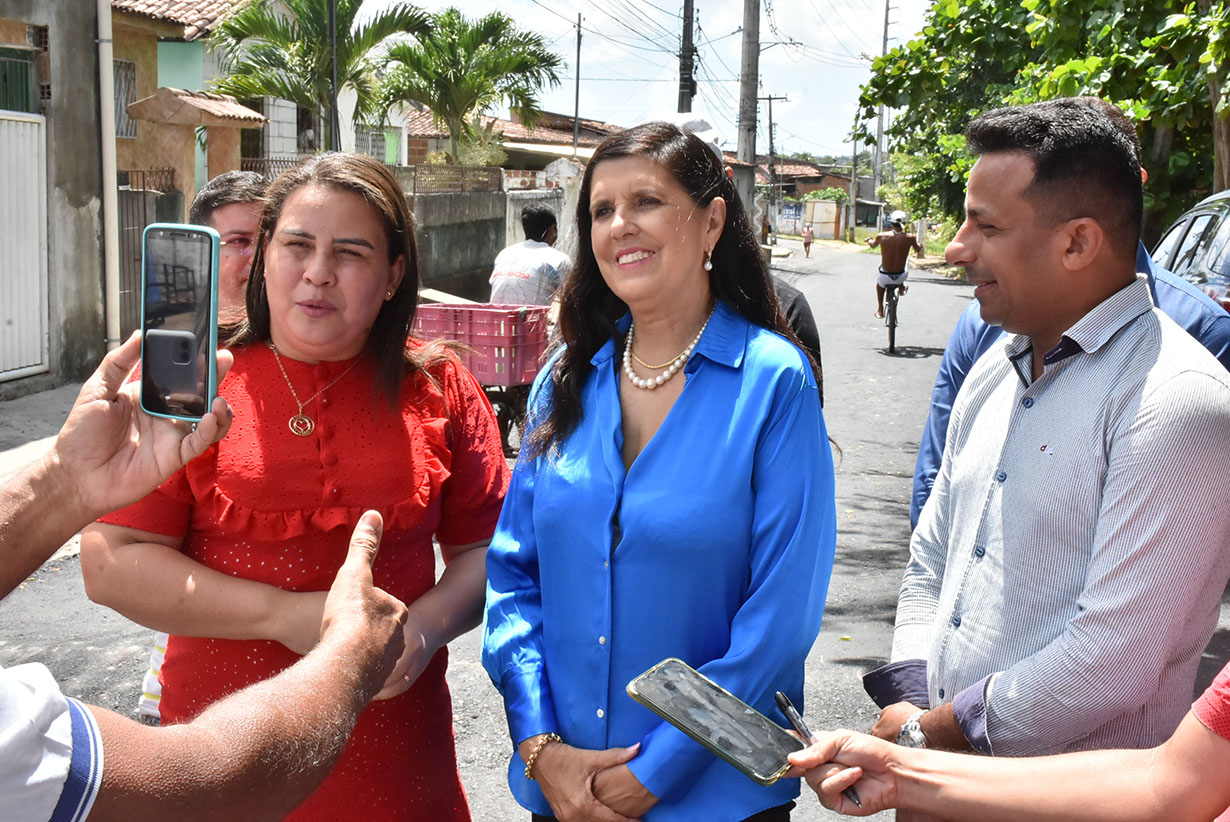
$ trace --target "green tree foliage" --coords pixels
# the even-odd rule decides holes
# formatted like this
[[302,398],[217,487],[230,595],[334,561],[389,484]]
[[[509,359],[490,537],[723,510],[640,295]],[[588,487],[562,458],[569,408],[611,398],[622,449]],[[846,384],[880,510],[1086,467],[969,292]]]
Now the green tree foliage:
[[879,103],[902,110],[889,131],[895,150],[918,161],[899,165],[898,181],[911,211],[959,215],[970,162],[960,135],[966,123],[980,112],[1001,105],[1065,96],[1095,95],[1121,106],[1137,123],[1143,147],[1143,162],[1150,175],[1146,193],[1146,237],[1155,237],[1169,220],[1201,195],[1227,187],[1230,165],[1225,114],[1228,7],[1226,0],[1154,0],[1130,3],[1112,0],[934,0],[921,35],[873,62],[873,75],[862,94],[863,115],[868,121]]
[[849,201],[849,197],[848,192],[840,188],[826,188],[811,191],[803,196],[802,200],[827,200],[836,202],[839,206],[843,205]]
[[389,63],[380,89],[385,106],[409,100],[425,105],[432,113],[437,126],[448,130],[451,156],[459,159],[462,143],[472,144],[481,140],[475,128],[477,116],[505,99],[527,127],[540,117],[538,94],[544,85],[558,86],[561,59],[550,51],[540,35],[517,29],[514,19],[495,11],[474,22],[464,18],[458,10],[451,8],[432,16],[430,33],[419,36],[417,44],[400,43],[389,50]]
[[[289,100],[321,117],[328,107],[333,66],[329,32],[329,0],[252,0],[216,27],[209,42],[227,76],[214,83],[217,90],[241,98],[272,97]],[[377,110],[376,75],[385,42],[398,35],[426,36],[428,28],[426,13],[406,3],[392,3],[359,21],[358,14],[363,0],[336,0],[336,28],[337,74],[339,89],[350,88],[356,92],[355,121],[368,121]],[[336,135],[329,134],[329,147],[337,147]]]

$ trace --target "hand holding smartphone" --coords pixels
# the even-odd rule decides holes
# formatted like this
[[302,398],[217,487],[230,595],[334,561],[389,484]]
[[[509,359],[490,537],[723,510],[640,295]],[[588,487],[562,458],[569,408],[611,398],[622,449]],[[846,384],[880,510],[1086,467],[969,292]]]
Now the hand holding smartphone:
[[803,749],[803,743],[771,720],[678,658],[668,658],[631,681],[626,688],[629,695],[761,785],[771,785],[789,769],[788,754]]
[[143,280],[141,310],[142,347],[141,356],[141,406],[150,415],[197,422],[209,410],[217,391],[216,353],[217,347],[217,301],[220,237],[211,227],[157,223],[149,225],[143,233]]

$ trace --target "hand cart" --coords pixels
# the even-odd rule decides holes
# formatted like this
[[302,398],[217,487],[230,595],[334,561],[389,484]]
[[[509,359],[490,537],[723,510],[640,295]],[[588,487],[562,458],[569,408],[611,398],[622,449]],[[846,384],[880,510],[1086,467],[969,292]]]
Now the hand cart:
[[519,451],[530,386],[542,363],[547,348],[548,328],[548,306],[516,306],[478,303],[425,303],[418,306],[413,334],[424,339],[445,339],[462,343],[466,348],[458,352],[461,360],[481,385],[496,414],[505,456],[515,457]]

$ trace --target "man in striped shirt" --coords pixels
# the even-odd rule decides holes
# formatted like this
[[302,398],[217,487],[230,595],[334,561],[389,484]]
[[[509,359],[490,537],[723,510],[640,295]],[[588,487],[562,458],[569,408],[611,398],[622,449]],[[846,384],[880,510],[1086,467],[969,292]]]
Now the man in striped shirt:
[[866,675],[865,686],[884,710],[872,733],[904,744],[1019,756],[1092,748],[1153,746],[1169,738],[1190,705],[1199,657],[1216,624],[1220,598],[1230,574],[1230,495],[1222,474],[1230,461],[1230,376],[1202,346],[1152,305],[1147,281],[1134,272],[1142,206],[1139,158],[1127,137],[1100,111],[1071,99],[989,111],[971,123],[965,136],[978,159],[968,181],[965,221],[945,253],[950,263],[965,267],[985,320],[1013,335],[975,364],[955,401],[939,476],[915,531],[900,597],[891,663]]

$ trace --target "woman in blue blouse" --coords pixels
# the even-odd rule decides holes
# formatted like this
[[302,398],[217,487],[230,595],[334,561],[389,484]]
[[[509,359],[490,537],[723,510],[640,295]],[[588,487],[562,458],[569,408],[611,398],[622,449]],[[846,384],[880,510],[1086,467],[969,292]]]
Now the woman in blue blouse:
[[531,424],[489,552],[483,663],[503,695],[515,752],[508,773],[514,796],[539,819],[551,814],[562,820],[786,820],[799,789],[796,779],[761,788],[625,695],[627,682],[667,656],[679,656],[764,713],[772,713],[776,689],[801,702],[805,658],[819,630],[835,548],[834,478],[813,367],[787,328],[750,223],[721,164],[701,140],[666,123],[651,123],[606,138],[585,170],[578,208],[578,261],[561,294],[559,328],[564,345],[535,382]]

